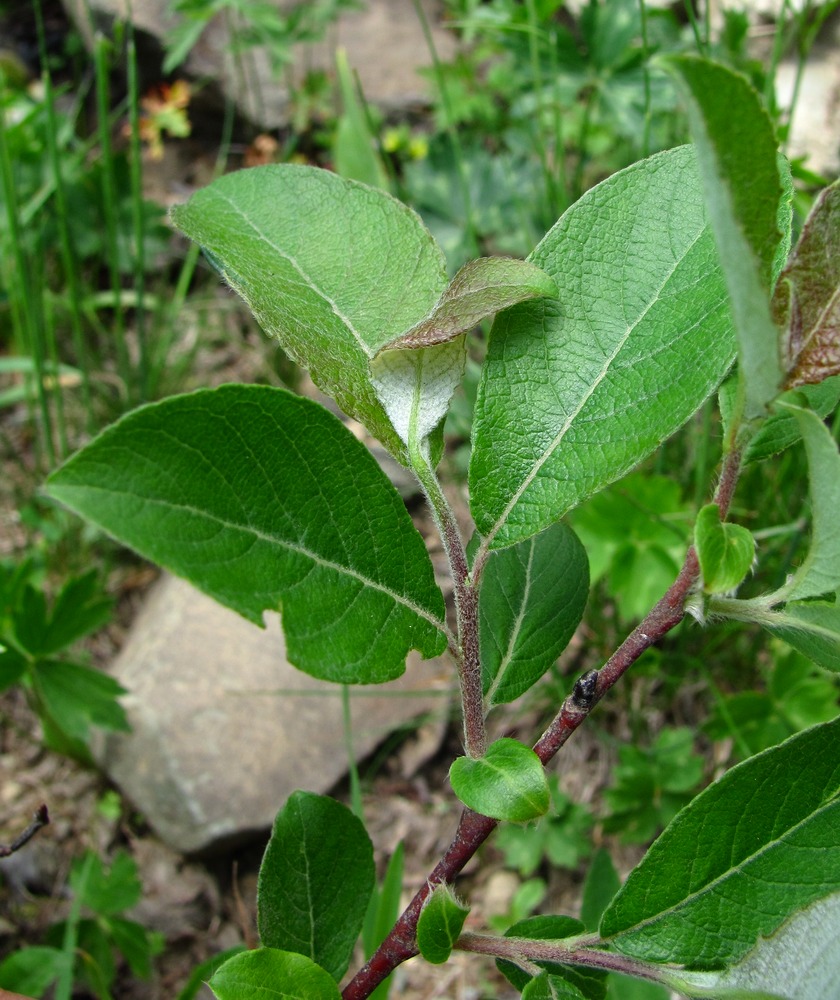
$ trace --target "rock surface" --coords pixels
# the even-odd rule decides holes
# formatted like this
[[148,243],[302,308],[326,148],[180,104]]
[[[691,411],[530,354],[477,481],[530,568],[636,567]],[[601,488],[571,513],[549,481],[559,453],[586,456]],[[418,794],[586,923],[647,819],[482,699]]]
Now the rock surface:
[[[367,0],[361,9],[343,13],[322,42],[312,43],[297,52],[291,70],[292,79],[299,83],[307,69],[334,71],[336,47],[347,49],[349,66],[358,73],[365,99],[389,111],[428,101],[428,84],[416,70],[433,62],[412,0]],[[290,115],[289,90],[271,69],[269,54],[264,48],[247,49],[244,63],[246,74],[237,65],[226,19],[219,15],[212,20],[197,41],[181,71],[188,76],[218,84],[223,95],[232,97],[249,120],[268,130],[287,124]],[[169,11],[171,0],[102,0],[64,0],[65,7],[90,47],[96,29],[110,32],[115,19],[126,19],[130,7],[142,58],[141,70],[153,77],[147,81],[152,84],[159,78],[165,39],[177,21]],[[449,60],[455,52],[456,38],[441,23],[442,5],[436,0],[421,0],[439,57]],[[291,0],[275,0],[280,9],[291,6]]]
[[[130,734],[108,734],[94,750],[101,765],[167,844],[184,853],[207,852],[268,828],[281,804],[295,788],[326,793],[347,771],[341,687],[314,680],[287,664],[278,616],[272,616],[264,632],[178,579],[164,575],[149,595],[111,672],[131,692],[123,699],[133,730]],[[351,688],[352,728],[356,760],[370,753],[390,732],[425,713],[446,713],[451,672],[439,661],[421,661],[412,653],[406,675],[391,684]]]

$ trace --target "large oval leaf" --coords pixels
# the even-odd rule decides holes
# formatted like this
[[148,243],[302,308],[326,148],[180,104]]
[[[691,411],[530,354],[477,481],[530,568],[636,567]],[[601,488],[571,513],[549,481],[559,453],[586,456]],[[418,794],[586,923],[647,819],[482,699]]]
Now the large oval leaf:
[[487,547],[501,547],[525,539],[560,519],[569,509],[631,469],[680,426],[720,382],[736,352],[726,293],[713,238],[704,210],[696,158],[688,146],[654,156],[616,174],[587,193],[561,219],[528,258],[557,280],[560,298],[526,303],[509,310],[494,323],[476,405],[470,483],[472,511]]
[[678,963],[699,969],[735,963],[753,947],[760,936],[772,934],[792,912],[840,889],[840,719],[805,731],[731,769],[722,779],[708,788],[677,816],[629,877],[602,919],[600,935],[621,952],[649,961]]
[[346,683],[378,683],[401,675],[408,651],[415,647],[426,657],[442,653],[444,606],[426,550],[400,498],[366,448],[319,404],[270,387],[232,385],[169,399],[132,412],[100,435],[48,479],[48,493],[144,556],[187,579],[220,602],[260,625],[264,610],[282,610],[289,662],[315,677]]
[[363,923],[369,900],[375,885],[375,871],[372,845],[362,823],[347,807],[330,798],[300,791],[291,796],[276,818],[260,870],[258,884],[258,926],[263,945],[305,955],[327,971],[337,980],[345,973]]
[[171,211],[173,223],[204,249],[233,289],[246,301],[267,333],[272,334],[295,361],[307,368],[316,384],[337,401],[344,411],[362,421],[378,439],[396,455],[404,459],[404,450],[370,382],[369,362],[378,349],[422,320],[434,307],[447,284],[444,255],[416,213],[382,191],[340,177],[328,171],[294,164],[242,170],[220,178]]

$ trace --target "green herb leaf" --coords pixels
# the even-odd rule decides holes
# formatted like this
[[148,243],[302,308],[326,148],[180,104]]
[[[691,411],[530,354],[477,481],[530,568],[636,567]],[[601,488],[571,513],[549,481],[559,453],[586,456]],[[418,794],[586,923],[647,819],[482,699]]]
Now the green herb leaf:
[[409,648],[430,657],[445,649],[443,601],[424,545],[398,495],[365,447],[320,405],[276,388],[231,385],[166,400],[137,410],[109,428],[48,479],[48,493],[145,556],[166,567],[259,625],[264,610],[282,610],[289,661],[313,676],[345,683],[376,683],[401,675]]
[[127,691],[115,679],[100,671],[77,664],[54,660],[37,661],[31,672],[33,686],[49,718],[65,735],[83,742],[87,740],[91,726],[98,726],[115,731],[129,731],[130,727],[124,710],[117,699]]
[[777,145],[771,121],[747,79],[721,65],[693,56],[678,56],[661,59],[662,65],[676,76],[688,101],[689,120],[697,151],[708,210],[728,288],[739,346],[740,375],[743,385],[746,419],[764,415],[767,405],[780,393],[782,380],[778,332],[771,316],[769,302],[773,276],[773,266],[782,237],[778,225],[783,190],[778,163]]
[[404,447],[394,431],[370,382],[369,362],[379,349],[428,315],[446,286],[445,257],[417,215],[384,192],[312,167],[285,165],[249,169],[223,176],[171,211],[174,224],[203,247],[231,287],[244,298],[267,333],[276,337],[287,354],[309,371],[316,384],[337,401],[344,411],[360,420],[397,457],[405,461]]
[[701,970],[736,962],[754,947],[759,937],[772,934],[793,912],[840,889],[840,719],[805,731],[735,767],[693,800],[674,820],[635,869],[603,917],[600,933],[616,949],[647,961],[681,963]]
[[256,950],[243,952],[230,958],[215,972],[209,984],[218,1000],[340,1000],[341,994],[336,984],[328,973],[303,955],[281,951],[271,948],[261,948]]
[[788,387],[821,382],[828,377],[840,373],[840,182],[836,182],[819,195],[804,225],[798,242],[776,288],[773,303],[776,322],[787,327],[783,348]]
[[602,847],[594,855],[588,869],[584,883],[581,907],[581,918],[586,930],[597,931],[601,918],[607,907],[620,888],[621,882],[611,858],[609,851]]
[[695,543],[702,573],[704,589],[708,594],[728,591],[737,587],[750,571],[755,553],[755,542],[750,532],[742,526],[721,522],[719,507],[715,504],[708,504],[699,511],[695,526]]
[[538,681],[566,647],[582,617],[588,595],[589,578],[586,552],[574,532],[567,525],[559,524],[524,542],[493,554],[488,561],[482,578],[479,605],[480,642],[484,692],[488,706],[512,701]]
[[448,961],[455,943],[460,935],[470,909],[458,901],[450,887],[445,884],[438,884],[424,904],[417,923],[416,938],[418,948],[422,956],[432,964],[442,964]]
[[361,821],[346,807],[330,798],[299,791],[292,794],[276,818],[259,873],[257,901],[259,934],[265,946],[306,955],[338,980],[345,972],[364,921],[369,899],[375,887],[375,873],[372,845]]
[[495,819],[516,822],[526,822],[546,813],[550,803],[550,793],[543,765],[532,749],[513,739],[503,738],[491,744],[483,758],[460,757],[455,760],[450,769],[450,781],[457,796],[467,806],[477,812]]
[[500,548],[528,538],[561,518],[567,511],[631,469],[679,427],[716,387],[731,363],[735,351],[725,287],[699,189],[698,169],[693,149],[685,147],[656,155],[616,174],[584,195],[545,237],[529,259],[557,281],[560,297],[521,304],[495,319],[476,403],[470,476],[471,507],[485,547]]

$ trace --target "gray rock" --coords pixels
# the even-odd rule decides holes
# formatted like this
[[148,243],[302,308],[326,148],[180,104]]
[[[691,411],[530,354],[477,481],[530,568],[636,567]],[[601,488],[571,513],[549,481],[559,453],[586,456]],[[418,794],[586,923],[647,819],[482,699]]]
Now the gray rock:
[[[366,100],[387,110],[402,109],[428,100],[428,83],[417,73],[418,68],[430,65],[432,61],[412,0],[367,0],[362,9],[343,13],[324,41],[310,44],[296,52],[290,71],[292,80],[299,84],[307,70],[334,70],[336,48],[341,47],[347,51],[349,64],[358,74]],[[219,85],[223,94],[233,97],[242,114],[267,130],[287,124],[290,115],[289,90],[271,69],[269,54],[264,48],[247,49],[243,63],[237,65],[227,20],[218,15],[200,36],[183,68],[184,75]],[[177,22],[169,12],[170,0],[132,0],[130,6],[143,57],[142,67],[152,74],[151,83],[159,77],[165,38]],[[90,47],[96,30],[111,31],[114,20],[127,18],[128,0],[64,0],[65,7]],[[440,58],[449,59],[455,53],[455,36],[442,25],[440,0],[421,0]],[[279,9],[290,6],[291,0],[275,0]]]
[[[123,700],[133,729],[130,734],[110,733],[93,749],[102,767],[165,842],[183,853],[206,852],[265,830],[293,789],[327,792],[347,771],[340,686],[314,680],[287,664],[279,618],[272,614],[264,632],[180,580],[166,575],[154,586],[113,666],[113,674],[131,693]],[[451,674],[446,664],[409,658],[407,674],[392,684],[351,688],[354,752],[358,760],[372,751],[390,732],[425,713],[446,713]]]

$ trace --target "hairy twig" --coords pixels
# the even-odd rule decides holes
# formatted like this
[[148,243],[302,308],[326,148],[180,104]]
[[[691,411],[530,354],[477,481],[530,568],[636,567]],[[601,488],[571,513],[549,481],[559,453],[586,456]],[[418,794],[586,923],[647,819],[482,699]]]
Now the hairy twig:
[[[599,671],[588,671],[579,679],[552,722],[533,747],[543,764],[547,764],[589,715],[591,710],[646,650],[660,640],[683,619],[687,600],[698,583],[700,575],[697,555],[692,545],[673,584],[642,621],[627,637]],[[379,948],[343,990],[343,1000],[363,1000],[400,964],[418,953],[415,937],[417,921],[424,902],[436,885],[453,881],[497,825],[496,821],[465,808],[451,844]],[[741,453],[733,450],[725,456],[715,496],[723,519],[726,515],[736,486],[741,464]]]

